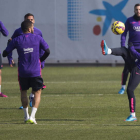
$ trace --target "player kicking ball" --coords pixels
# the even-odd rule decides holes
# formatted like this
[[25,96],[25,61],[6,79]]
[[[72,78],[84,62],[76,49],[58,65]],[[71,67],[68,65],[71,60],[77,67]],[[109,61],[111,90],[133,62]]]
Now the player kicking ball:
[[[26,20],[21,23],[21,28],[23,32],[21,35],[13,39],[12,40],[8,45],[6,49],[3,52],[3,57],[5,57],[15,49],[17,49],[18,57],[18,73],[19,77],[18,77],[20,88],[21,96],[21,100],[23,108],[24,114],[25,123],[36,124],[37,124],[35,117],[35,115],[39,106],[40,103],[41,93],[43,85],[43,80],[41,76],[41,62],[45,60],[49,55],[50,53],[48,44],[47,44],[41,36],[33,34],[34,30],[33,28],[33,24],[30,20]],[[28,103],[27,90],[31,87],[34,94],[34,98],[32,104],[33,107],[32,108],[31,114],[29,117],[28,108]],[[39,51],[41,47],[44,51],[44,53],[42,57],[40,59],[39,52]]]
[[130,76],[127,88],[127,92],[129,104],[130,114],[125,121],[137,121],[136,115],[135,112],[135,104],[136,100],[135,98],[134,91],[140,82],[140,53],[135,49],[134,45],[130,42],[128,44],[128,49],[124,47],[118,48],[109,48],[106,44],[105,40],[102,40],[101,42],[102,54],[105,55],[109,55],[122,56],[122,57],[124,60],[127,66],[130,73]]

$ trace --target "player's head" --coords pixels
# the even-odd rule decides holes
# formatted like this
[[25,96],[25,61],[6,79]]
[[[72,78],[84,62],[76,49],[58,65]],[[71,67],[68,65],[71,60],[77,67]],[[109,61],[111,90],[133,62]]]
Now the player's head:
[[136,16],[140,17],[140,4],[135,4],[134,8],[134,12]]
[[35,22],[34,15],[30,13],[28,13],[24,16],[24,20],[25,20],[29,19],[34,25]]
[[30,20],[26,20],[21,23],[21,28],[24,34],[25,33],[33,33],[34,31],[33,27],[34,27],[32,22]]

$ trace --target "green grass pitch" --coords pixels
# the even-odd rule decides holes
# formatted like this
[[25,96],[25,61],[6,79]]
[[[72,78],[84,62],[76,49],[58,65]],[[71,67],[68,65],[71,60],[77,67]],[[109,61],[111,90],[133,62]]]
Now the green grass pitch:
[[[42,75],[45,83],[47,87],[42,93],[41,102],[36,115],[38,125],[24,124],[23,114],[23,110],[18,109],[21,105],[20,96],[17,73],[17,68],[4,67],[2,70],[2,92],[8,96],[8,98],[0,98],[0,139],[3,140],[71,140],[140,140],[140,87],[138,86],[135,92],[136,100],[136,114],[138,121],[136,122],[123,122],[129,114],[128,101],[126,91],[124,95],[120,95],[117,93],[121,86],[121,74],[124,67],[45,67],[42,71]],[[30,94],[31,88],[28,92],[28,96]],[[32,110],[29,108],[29,112]]]

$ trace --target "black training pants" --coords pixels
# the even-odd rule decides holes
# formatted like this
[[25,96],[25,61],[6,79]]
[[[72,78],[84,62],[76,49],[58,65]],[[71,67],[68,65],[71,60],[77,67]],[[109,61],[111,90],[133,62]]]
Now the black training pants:
[[121,86],[122,85],[126,85],[127,78],[129,73],[129,71],[127,67],[127,64],[125,62],[124,68],[122,74]]

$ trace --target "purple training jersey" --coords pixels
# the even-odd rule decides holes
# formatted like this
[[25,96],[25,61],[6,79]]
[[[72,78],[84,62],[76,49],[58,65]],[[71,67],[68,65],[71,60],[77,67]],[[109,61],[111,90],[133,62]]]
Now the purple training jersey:
[[135,16],[131,17],[126,20],[125,27],[125,31],[124,32],[121,36],[121,46],[125,46],[126,39],[127,33],[128,31],[129,33],[129,35],[128,42],[132,42],[135,48],[136,49],[140,49],[140,19],[139,22],[136,18],[135,20]]
[[[11,38],[13,39],[23,34],[21,27],[17,29],[16,29],[14,33]],[[34,28],[34,34],[36,35],[40,35],[42,38],[42,32],[38,29],[35,27]],[[8,56],[9,64],[12,64],[12,54],[11,52]],[[40,47],[40,58],[44,53],[44,49],[43,51]],[[45,61],[41,62],[41,67],[43,70],[45,62]]]
[[7,53],[11,53],[13,51],[11,50],[17,49],[18,57],[18,64],[19,76],[22,77],[34,77],[41,76],[41,68],[40,57],[39,52],[40,48],[44,50],[44,51],[50,47],[48,45],[41,36],[30,33],[26,33],[28,34],[23,34],[13,39],[12,40],[7,47],[6,50]]
[[[21,27],[17,29],[16,29],[14,33],[11,38],[13,39],[23,34]],[[42,37],[42,32],[38,29],[35,27],[34,28],[34,34],[39,35]]]

